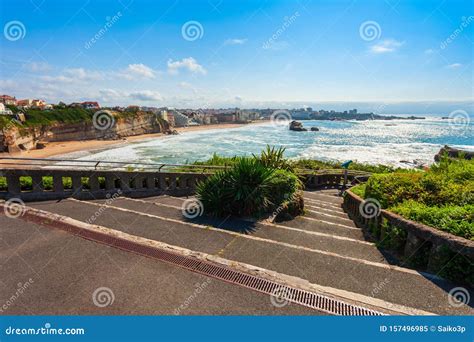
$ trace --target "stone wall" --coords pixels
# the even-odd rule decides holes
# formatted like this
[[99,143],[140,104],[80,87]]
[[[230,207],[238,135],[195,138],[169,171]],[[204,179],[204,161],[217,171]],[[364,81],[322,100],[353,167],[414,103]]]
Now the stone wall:
[[343,206],[348,215],[364,230],[365,235],[375,240],[379,246],[391,251],[399,260],[402,265],[409,266],[448,278],[457,282],[465,283],[470,286],[474,286],[474,275],[472,267],[474,260],[474,241],[469,240],[414,221],[409,220],[389,211],[377,207],[370,200],[366,201],[350,191],[346,191]]

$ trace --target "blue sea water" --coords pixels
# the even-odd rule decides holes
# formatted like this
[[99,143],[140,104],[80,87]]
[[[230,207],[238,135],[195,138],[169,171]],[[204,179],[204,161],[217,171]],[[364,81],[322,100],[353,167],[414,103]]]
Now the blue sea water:
[[375,164],[387,164],[405,167],[413,167],[413,161],[428,164],[433,163],[433,157],[444,144],[474,150],[474,126],[472,121],[458,124],[435,117],[429,117],[424,120],[360,121],[301,121],[306,128],[319,127],[319,132],[290,132],[287,125],[283,126],[268,122],[235,128],[185,132],[179,135],[148,139],[105,150],[67,155],[75,158],[101,160],[170,163],[187,163],[210,158],[215,153],[226,156],[247,155],[260,152],[267,145],[282,146],[286,148],[286,156],[292,158],[305,158],[342,161],[350,159]]

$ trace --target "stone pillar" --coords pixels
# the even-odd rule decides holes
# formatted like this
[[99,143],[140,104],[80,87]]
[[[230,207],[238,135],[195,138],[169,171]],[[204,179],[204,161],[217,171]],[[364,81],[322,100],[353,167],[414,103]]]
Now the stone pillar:
[[160,174],[159,177],[159,185],[160,189],[164,191],[168,189],[168,185],[166,183],[165,176],[162,174]]
[[94,174],[89,177],[89,182],[90,190],[91,192],[95,192],[100,190],[100,184],[99,186],[98,176]]
[[169,177],[169,184],[170,182],[168,189],[171,190],[175,190],[177,186],[177,182],[176,177],[177,176],[171,175]]
[[82,187],[81,176],[79,175],[73,175],[72,177],[71,175],[72,181],[72,186],[73,192],[78,192],[82,191]]
[[146,179],[146,185],[148,189],[155,189],[155,178],[152,176],[147,176]]
[[61,174],[57,174],[53,175],[53,191],[56,193],[62,193],[64,192],[64,188]]
[[134,188],[137,189],[143,189],[143,178],[144,180],[143,176],[138,176],[133,178],[134,184]]
[[115,188],[115,178],[113,174],[106,174],[105,177],[105,186],[106,190],[114,190]]
[[38,175],[33,175],[32,178],[32,186],[33,192],[42,192],[44,191],[43,180],[42,176]]
[[124,172],[120,174],[120,182],[122,191],[127,192],[125,191],[130,191],[130,175]]
[[16,172],[9,172],[6,176],[7,181],[8,191],[10,194],[17,194],[21,193],[21,187],[20,183],[19,176]]

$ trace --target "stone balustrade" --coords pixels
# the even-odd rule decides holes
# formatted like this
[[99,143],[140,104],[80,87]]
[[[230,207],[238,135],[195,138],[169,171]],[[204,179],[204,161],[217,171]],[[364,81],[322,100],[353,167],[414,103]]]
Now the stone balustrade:
[[[138,197],[143,197],[167,194],[181,196],[194,194],[197,182],[207,177],[209,173],[182,172],[118,171],[81,170],[37,168],[26,168],[22,169],[0,169],[0,177],[6,177],[7,189],[0,189],[0,199],[18,198],[27,201],[53,200],[71,197],[82,199],[104,198],[109,195],[120,191],[123,196]],[[312,189],[327,186],[337,186],[343,184],[344,178],[342,171],[333,171],[329,173],[323,172],[316,174],[299,174],[306,187]],[[24,176],[31,179],[32,187],[27,190],[21,188],[21,180]],[[353,182],[359,174],[348,173],[348,182]],[[48,178],[50,184],[49,188],[44,185]],[[71,186],[65,187],[65,183]]]
[[[162,172],[119,171],[36,169],[1,169],[0,177],[6,177],[7,189],[0,189],[0,199],[18,198],[24,201],[30,201],[53,200],[71,197],[79,199],[95,199],[104,198],[118,192],[125,196],[134,197],[144,197],[165,194],[180,196],[194,194],[197,182],[202,179],[206,178],[209,174],[195,173]],[[22,189],[21,183],[23,176],[31,179],[32,187],[28,190]],[[52,186],[46,187],[47,182],[51,184],[52,178]],[[64,186],[70,184],[69,188]]]
[[[300,175],[304,183],[306,188],[311,189],[315,189],[328,186],[340,186],[344,184],[344,175],[343,171],[332,171],[327,173],[322,170],[321,173],[313,174],[304,174]],[[347,175],[347,182],[354,184],[357,180],[362,181],[368,178],[367,174],[354,173],[349,171]]]

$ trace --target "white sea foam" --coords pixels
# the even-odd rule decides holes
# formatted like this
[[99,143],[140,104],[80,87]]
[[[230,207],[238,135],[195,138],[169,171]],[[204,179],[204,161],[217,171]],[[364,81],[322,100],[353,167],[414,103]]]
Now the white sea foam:
[[413,166],[413,161],[429,164],[440,148],[446,144],[466,149],[474,149],[472,142],[474,135],[474,128],[472,123],[460,129],[451,127],[446,120],[429,119],[425,120],[353,121],[336,122],[326,121],[303,121],[304,127],[316,126],[320,128],[320,132],[293,132],[284,127],[276,127],[270,124],[257,125],[234,128],[187,132],[180,135],[142,141],[106,150],[70,155],[75,158],[114,161],[158,162],[163,163],[182,163],[209,159],[214,152],[226,156],[247,155],[260,152],[267,144],[286,147],[286,156],[293,158],[305,158],[342,161],[350,159],[375,164],[386,164],[409,167]]

